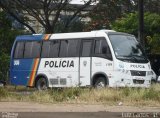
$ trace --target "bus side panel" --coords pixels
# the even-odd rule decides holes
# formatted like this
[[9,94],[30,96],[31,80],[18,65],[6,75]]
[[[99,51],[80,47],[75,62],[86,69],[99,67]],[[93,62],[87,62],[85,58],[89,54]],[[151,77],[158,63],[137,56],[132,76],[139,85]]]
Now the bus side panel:
[[104,74],[109,78],[107,78],[109,82],[109,85],[111,81],[114,81],[111,79],[113,75],[113,61],[111,61],[107,59],[99,57],[92,57],[92,77],[96,74]]
[[79,57],[73,57],[71,58],[42,58],[38,69],[37,75],[41,74],[46,76],[48,80],[49,84],[49,87],[69,87],[78,86],[79,84]]
[[13,59],[11,63],[10,78],[11,84],[16,85],[23,85],[28,86],[32,70],[32,69],[34,65],[34,59]]

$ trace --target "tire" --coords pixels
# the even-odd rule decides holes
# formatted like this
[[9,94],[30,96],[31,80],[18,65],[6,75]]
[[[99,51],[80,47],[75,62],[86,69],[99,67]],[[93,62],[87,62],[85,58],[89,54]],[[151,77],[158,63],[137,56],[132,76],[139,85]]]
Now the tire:
[[38,79],[36,83],[36,88],[41,91],[43,90],[47,90],[48,87],[46,79],[43,77],[42,77]]
[[95,88],[100,89],[107,87],[106,86],[106,82],[104,77],[100,77],[96,78],[96,80],[94,86]]

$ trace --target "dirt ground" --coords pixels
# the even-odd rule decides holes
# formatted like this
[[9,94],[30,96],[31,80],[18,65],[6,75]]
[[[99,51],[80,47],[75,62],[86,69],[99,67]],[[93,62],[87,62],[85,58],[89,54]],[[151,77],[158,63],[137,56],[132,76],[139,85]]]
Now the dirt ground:
[[160,112],[160,107],[143,107],[125,106],[115,106],[99,105],[93,104],[95,105],[87,104],[47,104],[27,102],[0,102],[0,112],[98,112],[102,111],[107,112]]

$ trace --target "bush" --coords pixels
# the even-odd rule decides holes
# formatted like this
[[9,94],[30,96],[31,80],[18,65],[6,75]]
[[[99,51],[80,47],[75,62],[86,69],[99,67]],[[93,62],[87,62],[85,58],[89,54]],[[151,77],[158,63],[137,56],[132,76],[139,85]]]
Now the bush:
[[0,88],[0,100],[9,96],[9,92],[4,88]]
[[0,80],[7,81],[8,74],[9,70],[9,62],[10,58],[7,54],[3,53],[2,53],[0,57]]
[[22,32],[18,30],[13,30],[12,27],[12,22],[9,18],[8,16],[7,18],[7,13],[4,13],[6,12],[0,10],[0,80],[7,80],[7,76],[9,68],[9,57],[11,50],[14,40],[17,35],[22,34]]
[[145,91],[142,97],[144,99],[148,100],[152,100],[159,101],[160,99],[160,92],[159,94],[160,91],[156,91],[153,87]]
[[66,101],[74,99],[78,97],[78,95],[79,97],[82,91],[82,89],[80,88],[66,88],[64,89],[50,90],[49,92],[52,96],[55,101],[60,101],[58,102],[65,101]]
[[[20,88],[16,90],[12,87],[11,89],[11,87],[4,89],[5,88],[0,88],[0,101],[23,101],[30,102],[49,103],[76,103],[101,104],[116,105],[121,102],[125,105],[131,105],[131,106],[135,105],[142,106],[140,105],[151,106],[160,106],[160,85],[156,84],[149,88],[108,88],[97,90],[98,89],[82,88],[68,88],[54,89],[43,91],[33,91],[30,89],[29,91],[24,89],[25,88]],[[19,90],[22,89],[23,91]],[[13,92],[8,92],[11,91]]]

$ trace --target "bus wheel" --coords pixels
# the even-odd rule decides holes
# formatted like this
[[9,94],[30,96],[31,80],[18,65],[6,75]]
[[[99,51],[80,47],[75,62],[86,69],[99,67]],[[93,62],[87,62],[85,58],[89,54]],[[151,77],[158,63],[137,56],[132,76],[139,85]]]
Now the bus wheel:
[[38,79],[36,83],[36,88],[39,90],[47,90],[47,88],[48,88],[46,79],[43,77],[42,77]]
[[106,86],[106,82],[104,77],[100,77],[96,79],[98,80],[95,81],[94,87],[98,89],[105,88]]

